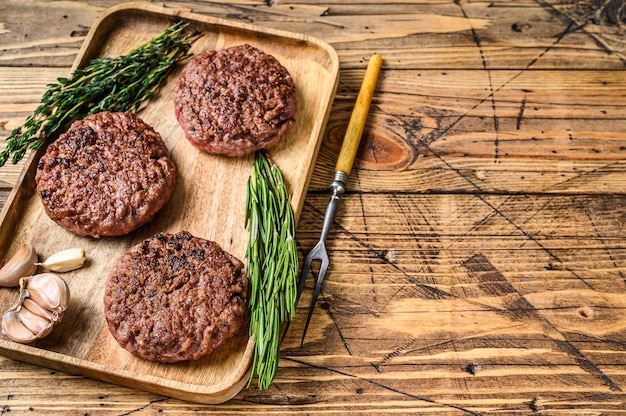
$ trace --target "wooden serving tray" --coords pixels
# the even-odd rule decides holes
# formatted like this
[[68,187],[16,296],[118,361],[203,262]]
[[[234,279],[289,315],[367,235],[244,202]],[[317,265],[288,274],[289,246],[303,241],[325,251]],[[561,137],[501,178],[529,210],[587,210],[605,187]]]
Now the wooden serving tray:
[[[34,174],[39,154],[32,155],[0,215],[0,257],[3,265],[25,241],[35,247],[41,260],[59,250],[71,247],[84,247],[88,257],[85,267],[77,271],[62,274],[71,290],[71,302],[63,320],[48,337],[29,345],[15,343],[0,336],[0,354],[11,358],[182,399],[205,403],[219,403],[229,400],[241,390],[248,380],[254,345],[245,329],[217,351],[201,360],[175,364],[152,363],[133,356],[120,347],[109,333],[103,313],[103,286],[108,275],[123,253],[134,244],[158,232],[186,230],[196,236],[213,240],[243,261],[248,238],[244,222],[246,187],[254,157],[232,158],[209,155],[191,146],[185,138],[174,116],[172,93],[173,83],[183,65],[168,78],[166,85],[138,112],[139,116],[159,132],[168,146],[179,171],[177,186],[170,202],[151,223],[124,237],[94,239],[77,236],[61,228],[48,218],[34,190]],[[338,58],[331,46],[310,37],[194,14],[187,10],[164,8],[141,3],[123,5],[110,9],[92,28],[75,62],[74,68],[82,67],[95,57],[121,55],[157,35],[178,20],[186,20],[205,34],[193,45],[192,54],[247,43],[275,56],[290,72],[295,81],[299,103],[295,127],[283,141],[270,151],[270,156],[281,168],[287,180],[296,217],[299,216],[336,89],[338,78]],[[16,301],[17,289],[0,288],[0,313],[9,308]]]

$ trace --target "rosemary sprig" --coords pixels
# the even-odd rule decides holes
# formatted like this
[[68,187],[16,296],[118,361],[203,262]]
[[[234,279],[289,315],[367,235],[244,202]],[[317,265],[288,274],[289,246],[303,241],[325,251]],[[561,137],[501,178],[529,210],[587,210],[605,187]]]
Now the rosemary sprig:
[[186,22],[177,22],[159,35],[123,56],[115,58],[99,58],[91,60],[86,67],[73,71],[71,78],[57,78],[58,84],[48,84],[49,89],[45,92],[39,105],[20,127],[15,128],[7,139],[7,146],[0,154],[0,168],[11,158],[13,164],[19,163],[28,149],[39,149],[47,139],[69,122],[87,115],[103,111],[136,111],[142,102],[152,96],[171,69],[178,61],[188,56],[188,51],[192,44],[202,35],[198,32],[189,30]]
[[295,316],[297,295],[296,278],[299,266],[295,237],[295,221],[293,211],[289,201],[287,188],[280,168],[262,152],[257,152],[252,172],[248,181],[245,224],[249,228],[250,236],[246,254],[247,265],[246,272],[251,286],[250,295],[251,321],[249,331],[255,342],[255,348],[249,387],[254,376],[258,374],[258,388],[267,389],[274,379],[278,368],[281,324]]

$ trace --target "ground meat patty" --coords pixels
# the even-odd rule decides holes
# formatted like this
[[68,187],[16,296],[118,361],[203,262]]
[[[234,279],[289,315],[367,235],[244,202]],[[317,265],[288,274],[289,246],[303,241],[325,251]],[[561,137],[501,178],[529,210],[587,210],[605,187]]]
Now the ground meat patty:
[[187,232],[183,231],[176,234],[160,234],[145,240],[132,248],[124,255],[106,282],[104,299],[105,315],[110,331],[119,344],[130,352],[148,360],[162,362],[175,362],[200,358],[212,352],[235,334],[242,326],[246,316],[247,283],[242,263],[214,242],[192,236]]
[[294,83],[288,71],[274,57],[248,45],[241,45],[221,50],[208,52],[198,55],[187,64],[176,83],[174,96],[175,114],[189,141],[194,145],[210,153],[221,154],[234,157],[248,154],[260,149],[266,149],[276,144],[294,124],[297,103]]
[[160,136],[155,130],[132,113],[120,113],[102,112],[73,123],[69,129],[50,145],[38,164],[36,175],[37,190],[46,212],[52,219],[63,227],[79,235],[94,237],[124,235],[151,221],[156,213],[169,201],[175,185],[176,171],[168,150]]

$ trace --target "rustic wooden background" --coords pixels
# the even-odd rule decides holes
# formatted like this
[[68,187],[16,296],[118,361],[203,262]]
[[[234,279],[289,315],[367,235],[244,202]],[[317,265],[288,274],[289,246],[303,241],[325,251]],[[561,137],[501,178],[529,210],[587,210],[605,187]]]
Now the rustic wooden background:
[[[623,233],[626,220],[626,5],[614,0],[388,1],[279,1],[244,0],[228,2],[157,2],[174,7],[186,6],[200,13],[313,35],[334,45],[341,63],[339,87],[298,229],[298,246],[304,254],[318,238],[335,160],[368,57],[375,51],[383,56],[384,64],[359,155],[328,242],[332,264],[303,348],[299,341],[311,291],[306,292],[283,345],[281,365],[274,385],[264,392],[251,387],[222,405],[199,405],[0,358],[0,414],[96,415],[219,414],[388,414],[487,415],[565,414],[608,415],[626,414],[626,238]],[[3,0],[0,4],[0,137],[5,137],[34,109],[47,84],[66,75],[91,24],[117,0],[69,1]],[[20,165],[0,168],[0,204],[5,201],[18,176]]]

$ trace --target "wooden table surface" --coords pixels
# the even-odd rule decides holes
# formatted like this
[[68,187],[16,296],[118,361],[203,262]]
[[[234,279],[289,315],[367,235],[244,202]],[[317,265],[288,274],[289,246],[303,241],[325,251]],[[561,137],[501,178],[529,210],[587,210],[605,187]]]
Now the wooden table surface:
[[[427,415],[548,414],[626,415],[626,195],[626,10],[621,1],[567,1],[545,0],[344,2],[238,0],[231,2],[158,2],[173,7],[187,7],[198,13],[311,35],[332,44],[340,58],[339,86],[298,228],[298,245],[301,255],[313,246],[319,235],[337,154],[369,55],[377,51],[384,57],[383,67],[356,163],[327,243],[332,263],[303,347],[300,338],[311,293],[306,290],[282,348],[280,368],[270,389],[245,388],[233,399],[220,405],[200,405],[56,371],[0,357],[0,413],[65,415],[248,414],[422,414]],[[67,1],[5,0],[0,3],[0,137],[5,138],[35,108],[48,84],[67,74],[90,27],[107,8],[123,2],[114,0]],[[0,207],[16,183],[22,165],[0,168]]]

